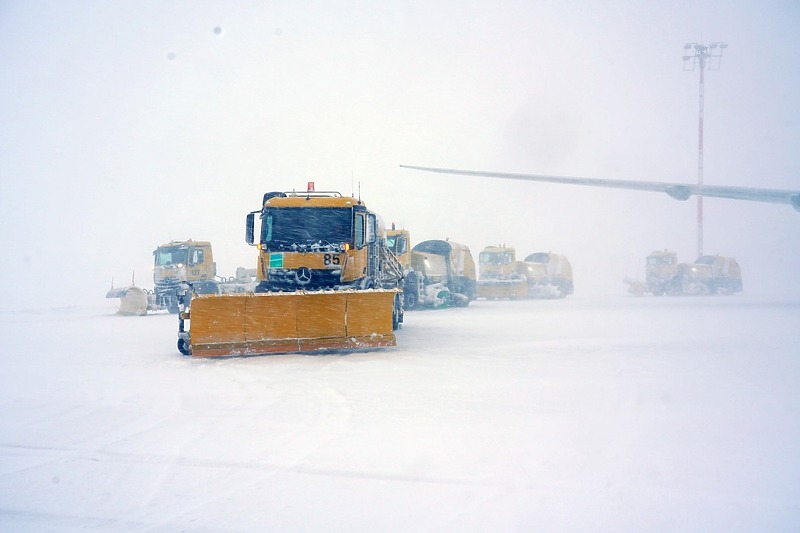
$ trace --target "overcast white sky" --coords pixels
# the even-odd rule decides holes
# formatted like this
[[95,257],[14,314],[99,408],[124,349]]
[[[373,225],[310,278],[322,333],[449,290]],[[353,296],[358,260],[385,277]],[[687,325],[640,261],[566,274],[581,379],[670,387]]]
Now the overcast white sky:
[[[386,219],[410,229],[415,240],[449,237],[478,251],[499,241],[515,245],[523,256],[542,249],[566,254],[574,265],[576,292],[624,292],[623,276],[641,274],[645,254],[667,246],[691,262],[696,251],[695,200],[679,203],[664,195],[426,174],[398,168],[399,163],[500,171],[687,182],[697,181],[698,72],[684,72],[681,57],[685,42],[727,42],[720,70],[707,73],[705,108],[705,183],[800,190],[800,5],[793,1],[737,2],[676,1],[644,6],[641,2],[564,1],[246,2],[5,1],[0,6],[0,262],[7,302],[34,307],[46,293],[52,304],[67,305],[102,299],[113,275],[124,284],[136,269],[138,284],[150,287],[151,252],[160,242],[189,238],[212,240],[220,272],[231,276],[236,266],[254,264],[256,251],[243,243],[245,213],[257,208],[263,191],[302,188],[313,179],[319,188],[349,192],[360,183],[363,200]],[[705,252],[735,256],[742,265],[746,292],[774,293],[790,283],[792,296],[800,296],[800,214],[786,206],[706,199]]]

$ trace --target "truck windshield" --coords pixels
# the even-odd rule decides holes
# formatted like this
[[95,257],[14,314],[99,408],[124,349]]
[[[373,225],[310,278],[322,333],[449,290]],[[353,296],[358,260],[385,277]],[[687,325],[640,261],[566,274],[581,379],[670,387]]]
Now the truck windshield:
[[353,212],[351,208],[301,208],[267,208],[262,216],[261,243],[273,250],[292,245],[337,244],[352,242]]
[[183,247],[170,246],[168,247],[160,247],[154,252],[155,258],[155,265],[158,266],[185,265],[187,262],[187,248]]
[[664,255],[660,256],[649,256],[647,259],[647,264],[650,266],[659,266],[670,265],[674,264],[673,256],[669,255]]
[[407,252],[407,241],[405,237],[401,235],[390,235],[386,237],[387,247],[394,253],[397,255],[401,255]]
[[512,260],[510,252],[481,252],[479,256],[480,263],[485,264],[490,264],[499,265],[511,263]]

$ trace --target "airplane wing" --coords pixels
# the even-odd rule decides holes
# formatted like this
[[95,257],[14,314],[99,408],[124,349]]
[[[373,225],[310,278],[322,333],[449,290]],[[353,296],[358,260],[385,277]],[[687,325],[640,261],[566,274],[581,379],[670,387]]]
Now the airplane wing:
[[693,195],[775,203],[791,205],[795,210],[800,211],[800,191],[742,187],[687,184],[677,183],[637,181],[557,176],[449,169],[406,165],[399,165],[404,168],[440,173],[482,177],[514,179],[519,180],[600,187],[635,190],[662,192],[677,200],[687,200]]

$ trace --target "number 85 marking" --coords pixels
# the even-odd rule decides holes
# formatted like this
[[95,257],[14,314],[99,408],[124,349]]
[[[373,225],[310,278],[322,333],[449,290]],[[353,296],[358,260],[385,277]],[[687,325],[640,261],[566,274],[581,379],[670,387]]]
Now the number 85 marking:
[[338,255],[327,254],[323,254],[323,259],[324,265],[328,266],[331,265],[340,265],[340,259]]

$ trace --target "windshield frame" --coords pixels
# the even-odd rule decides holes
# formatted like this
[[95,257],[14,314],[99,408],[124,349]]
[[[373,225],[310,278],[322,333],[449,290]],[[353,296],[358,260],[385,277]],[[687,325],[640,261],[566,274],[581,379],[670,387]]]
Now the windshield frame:
[[508,251],[483,251],[479,253],[479,264],[486,265],[506,265],[512,263],[512,254]]
[[353,207],[265,207],[261,214],[261,229],[259,241],[265,249],[278,251],[303,250],[308,249],[321,250],[325,249],[338,250],[344,249],[345,245],[352,246],[354,215]]
[[164,246],[157,249],[153,252],[155,266],[160,267],[171,266],[186,265],[189,257],[189,248],[186,246]]

